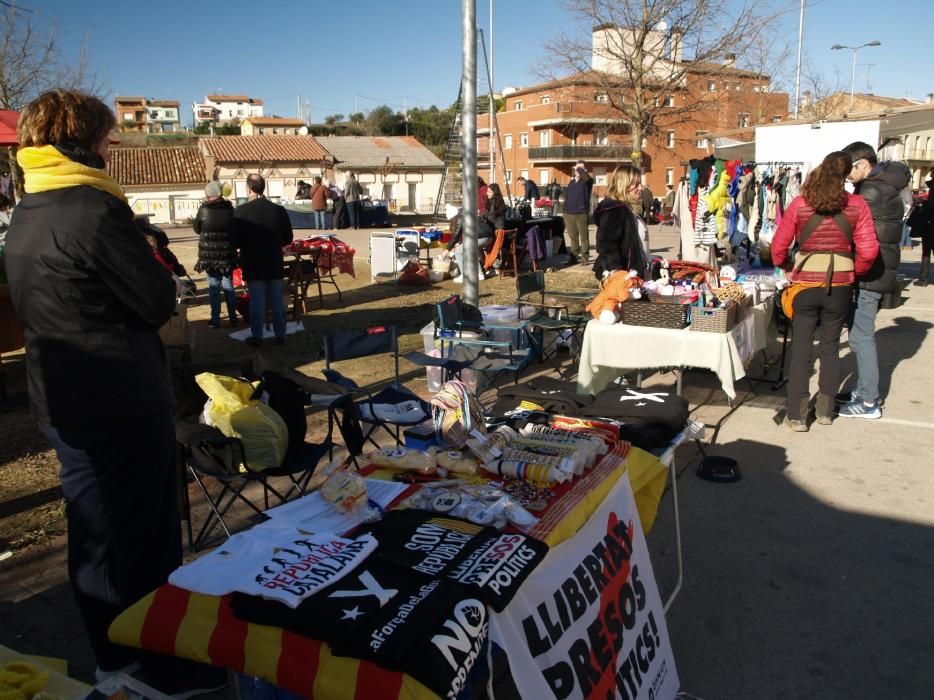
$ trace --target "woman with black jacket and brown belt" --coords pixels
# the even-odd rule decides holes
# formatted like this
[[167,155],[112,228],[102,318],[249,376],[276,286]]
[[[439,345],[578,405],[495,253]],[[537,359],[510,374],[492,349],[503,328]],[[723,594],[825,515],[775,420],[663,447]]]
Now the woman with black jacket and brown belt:
[[233,207],[230,201],[223,198],[220,183],[212,180],[205,188],[206,197],[199,209],[193,223],[194,231],[199,234],[198,251],[198,260],[194,268],[207,276],[211,314],[208,326],[220,329],[221,289],[224,294],[231,327],[238,325],[236,310],[236,297],[232,281],[232,273],[237,261],[237,252],[232,242]]

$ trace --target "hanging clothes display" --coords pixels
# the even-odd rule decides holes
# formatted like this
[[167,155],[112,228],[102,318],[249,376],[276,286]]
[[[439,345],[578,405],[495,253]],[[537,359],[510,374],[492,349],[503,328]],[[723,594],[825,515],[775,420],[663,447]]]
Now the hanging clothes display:
[[689,193],[689,182],[683,179],[677,188],[672,214],[675,225],[679,229],[681,254],[680,259],[684,261],[695,262],[706,262],[708,258],[706,247],[699,247],[695,243],[694,214],[691,207],[691,197]]

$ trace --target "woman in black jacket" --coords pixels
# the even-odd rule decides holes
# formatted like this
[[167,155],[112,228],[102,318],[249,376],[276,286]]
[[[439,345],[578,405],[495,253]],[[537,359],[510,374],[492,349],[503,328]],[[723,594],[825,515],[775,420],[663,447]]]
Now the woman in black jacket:
[[505,227],[506,205],[499,185],[495,183],[488,184],[488,202],[485,217],[493,230],[504,229]]
[[231,202],[223,198],[220,184],[216,181],[210,181],[205,188],[206,198],[200,207],[193,223],[194,231],[199,234],[198,257],[195,269],[206,274],[208,285],[211,314],[208,326],[220,329],[221,292],[223,288],[231,327],[238,325],[236,310],[236,295],[233,288],[232,277],[232,270],[236,266],[237,252],[232,240],[232,226],[234,211]]
[[161,266],[135,224],[123,190],[105,170],[115,116],[100,99],[76,91],[56,90],[41,94],[20,113],[18,161],[25,174],[25,194],[13,215],[6,240],[5,263],[13,304],[24,333],[31,412],[57,453],[68,524],[68,569],[71,586],[100,670],[113,671],[137,659],[135,650],[110,642],[106,633],[111,622],[125,608],[167,581],[167,577],[182,561],[175,464],[174,400],[165,352],[157,330],[171,318],[176,306],[176,287],[170,273]]
[[617,168],[611,176],[605,197],[594,210],[594,220],[597,225],[596,245],[597,257],[592,269],[598,280],[602,280],[615,270],[634,270],[641,276],[645,276],[650,256],[646,247],[645,224],[634,212],[634,206],[641,203],[641,172],[632,166],[622,165]]

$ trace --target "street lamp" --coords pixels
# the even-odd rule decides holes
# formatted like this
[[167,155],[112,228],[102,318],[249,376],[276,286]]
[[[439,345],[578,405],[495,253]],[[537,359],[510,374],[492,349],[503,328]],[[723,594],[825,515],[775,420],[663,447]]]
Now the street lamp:
[[855,78],[857,54],[859,48],[880,46],[882,42],[875,40],[877,41],[871,41],[858,46],[851,46],[836,44],[830,47],[833,50],[848,49],[853,51],[853,61],[851,79],[850,102],[849,112],[853,110],[854,102],[854,96]]

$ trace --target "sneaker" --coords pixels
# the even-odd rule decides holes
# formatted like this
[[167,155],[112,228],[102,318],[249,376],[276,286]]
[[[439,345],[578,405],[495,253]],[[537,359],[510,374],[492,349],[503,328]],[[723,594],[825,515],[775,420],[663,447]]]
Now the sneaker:
[[878,402],[867,403],[861,400],[855,400],[840,407],[838,413],[839,417],[868,419],[872,420],[881,418],[882,414]]
[[576,255],[572,253],[570,253],[568,257],[568,262],[566,263],[570,266],[572,266],[578,264],[578,259]]
[[786,417],[784,421],[784,425],[790,429],[795,432],[808,432],[809,429],[807,424],[805,421],[795,420],[790,419]]
[[832,425],[833,420],[832,416],[817,416],[816,419],[817,424],[822,425]]

